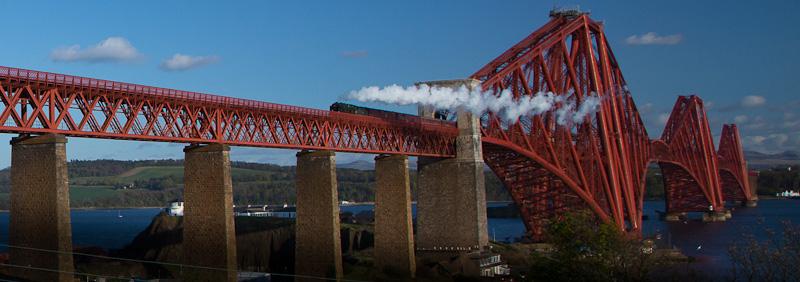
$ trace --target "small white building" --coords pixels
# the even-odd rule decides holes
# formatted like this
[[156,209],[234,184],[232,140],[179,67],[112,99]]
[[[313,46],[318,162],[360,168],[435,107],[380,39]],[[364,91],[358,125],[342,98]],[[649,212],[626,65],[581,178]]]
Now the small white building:
[[175,200],[177,201],[170,202],[168,206],[165,208],[165,212],[170,216],[183,216],[184,214],[184,202]]
[[488,277],[507,276],[511,274],[511,271],[509,267],[501,258],[500,254],[494,253],[487,249],[480,251],[475,251],[468,254],[468,256],[477,267],[480,277]]

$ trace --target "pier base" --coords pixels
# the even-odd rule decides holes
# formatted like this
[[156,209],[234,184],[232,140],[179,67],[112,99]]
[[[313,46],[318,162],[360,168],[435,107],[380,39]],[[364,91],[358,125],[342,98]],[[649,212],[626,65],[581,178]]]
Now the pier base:
[[339,279],[343,276],[342,264],[339,209],[335,160],[335,154],[330,151],[302,151],[297,154],[296,181],[296,228],[295,263],[295,274],[301,275]]
[[684,212],[669,212],[665,215],[664,220],[670,222],[675,222],[680,221],[686,218],[686,213]]
[[392,156],[380,156],[375,158],[376,188],[375,217],[375,243],[374,256],[376,268],[380,271],[393,277],[414,277],[416,268],[412,222],[410,184],[408,166],[408,156],[394,155]]
[[703,222],[722,222],[726,221],[726,215],[724,211],[720,212],[708,212],[703,214],[703,219],[702,217]]
[[417,221],[417,250],[422,254],[445,251],[457,253],[480,249],[488,244],[488,240],[485,195],[482,163],[460,162],[455,159],[436,159],[419,157],[418,166]]
[[183,281],[236,281],[237,277],[235,228],[234,224],[231,173],[228,146],[219,144],[191,146],[185,148],[184,199],[183,260],[184,264],[214,269],[194,268],[184,268]]
[[[20,279],[34,281],[72,281],[74,269],[72,253],[72,240],[69,198],[69,191],[66,156],[66,137],[59,135],[50,134],[41,136],[30,137],[24,136],[12,139],[10,211],[9,236],[9,264],[27,267],[29,268],[19,268],[9,267],[9,274]],[[46,269],[51,271],[34,270],[30,268]]]

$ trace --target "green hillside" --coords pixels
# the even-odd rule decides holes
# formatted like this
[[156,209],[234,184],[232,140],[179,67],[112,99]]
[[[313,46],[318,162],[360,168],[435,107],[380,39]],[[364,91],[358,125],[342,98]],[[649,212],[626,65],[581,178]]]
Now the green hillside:
[[[93,161],[71,161],[68,165],[70,180],[70,198],[72,207],[128,207],[163,206],[168,202],[181,197],[183,186],[183,160],[118,161],[114,160],[95,160]],[[291,166],[280,166],[268,164],[233,162],[231,171],[234,191],[234,202],[239,205],[250,204],[274,204],[293,203],[295,199],[295,168]],[[374,201],[374,171],[344,168],[338,168],[337,173],[340,200],[357,201]],[[494,175],[487,172],[487,200],[509,200],[508,194]],[[0,171],[0,209],[7,209],[9,188],[8,169]],[[415,173],[411,173],[412,181],[412,194],[415,189],[416,177]]]
[[[139,161],[93,160],[91,161],[69,161],[68,166],[71,189],[71,207],[126,207],[163,206],[168,202],[181,197],[183,186],[183,160],[153,160]],[[250,204],[274,204],[293,203],[295,199],[295,167],[256,163],[232,162],[232,177],[234,192],[234,202],[239,205]],[[340,200],[357,201],[374,201],[374,171],[345,168],[338,168],[337,173]],[[792,187],[798,183],[797,170],[788,171],[784,169],[772,171],[762,171],[762,176],[759,180],[760,192],[772,192],[771,187]],[[646,179],[646,199],[663,198],[663,183],[658,167],[650,167]],[[486,171],[487,200],[510,200],[508,193],[498,178],[493,173]],[[0,170],[0,209],[8,209],[9,170]],[[411,172],[412,196],[415,194],[416,174]]]

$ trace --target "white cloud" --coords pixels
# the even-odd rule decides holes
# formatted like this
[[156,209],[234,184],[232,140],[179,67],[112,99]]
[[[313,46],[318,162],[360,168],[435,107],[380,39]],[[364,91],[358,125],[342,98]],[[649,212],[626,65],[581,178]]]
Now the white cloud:
[[742,98],[740,103],[742,107],[749,108],[757,107],[762,106],[766,103],[766,99],[762,96],[754,95],[750,95]]
[[128,40],[122,37],[109,37],[95,45],[86,48],[82,48],[78,45],[74,45],[67,47],[61,47],[57,48],[51,52],[51,59],[55,61],[64,62],[84,61],[87,62],[109,62],[130,61],[141,57],[141,55],[137,50]]
[[749,119],[747,115],[738,115],[734,117],[734,122],[738,124],[744,123],[748,121]]
[[661,126],[662,125],[666,125],[667,121],[668,122],[670,115],[669,113],[663,113],[658,116],[658,120]]
[[763,152],[779,152],[789,150],[797,150],[800,143],[800,134],[793,136],[783,133],[773,133],[773,134],[746,136],[743,139],[743,143],[746,149],[751,150],[755,150]]
[[705,101],[704,104],[704,108],[707,110],[712,110],[714,108],[715,104],[713,101]]
[[679,43],[683,40],[682,34],[676,34],[661,36],[654,32],[650,32],[640,35],[631,35],[626,39],[626,43],[632,45],[675,45]]
[[761,116],[755,116],[757,117],[750,119],[749,117],[749,123],[744,127],[751,130],[765,130],[770,128],[774,123],[769,121],[765,118]]
[[767,138],[778,147],[781,147],[786,144],[786,143],[789,139],[789,136],[786,134],[781,133],[777,134],[770,134]]
[[654,105],[651,103],[645,103],[644,105],[638,108],[639,109],[640,115],[645,115],[650,113],[653,111]]
[[800,128],[800,120],[788,120],[783,122],[783,127],[786,128],[794,129],[796,128]]
[[169,71],[181,71],[199,67],[218,62],[220,57],[214,56],[194,56],[179,54],[174,54],[171,58],[163,61],[160,66],[163,69]]
[[755,145],[761,145],[767,138],[763,136],[755,135],[757,136],[748,136],[743,139],[745,139],[745,143],[747,143]]

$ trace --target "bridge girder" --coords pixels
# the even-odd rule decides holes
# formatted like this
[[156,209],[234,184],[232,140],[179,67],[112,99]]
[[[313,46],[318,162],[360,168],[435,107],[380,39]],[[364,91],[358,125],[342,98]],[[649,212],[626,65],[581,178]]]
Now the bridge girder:
[[450,157],[455,156],[454,139],[458,132],[453,123],[408,116],[397,118],[368,116],[307,108],[169,89],[15,68],[0,67],[0,132],[28,134],[56,133],[68,136],[187,143],[216,143],[240,146],[264,147],[386,154],[399,154],[415,156]]

